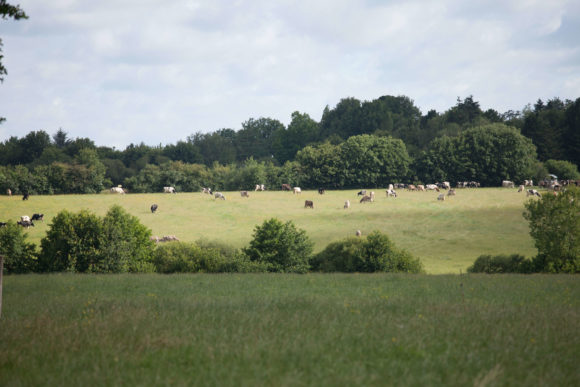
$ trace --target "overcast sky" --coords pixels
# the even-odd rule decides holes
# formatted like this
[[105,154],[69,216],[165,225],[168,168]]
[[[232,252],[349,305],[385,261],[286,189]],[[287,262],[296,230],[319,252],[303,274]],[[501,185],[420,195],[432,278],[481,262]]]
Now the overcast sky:
[[12,4],[19,4],[29,17],[26,21],[0,20],[0,32],[7,75],[0,87],[0,116],[8,118],[0,127],[0,141],[40,129],[53,135],[60,127],[72,137],[89,137],[98,144],[123,148],[130,143],[163,144],[175,143],[196,132],[210,132],[222,128],[241,129],[241,123],[251,118],[268,117],[288,124],[293,111],[300,111],[319,121],[325,105],[333,107],[345,96],[369,101],[384,95],[407,95],[425,113],[432,108],[442,112],[455,105],[457,97],[473,96],[483,109],[518,110],[540,98],[580,98],[580,1],[537,0],[509,0],[487,1],[447,0],[388,1],[374,0],[164,0],[8,0]]

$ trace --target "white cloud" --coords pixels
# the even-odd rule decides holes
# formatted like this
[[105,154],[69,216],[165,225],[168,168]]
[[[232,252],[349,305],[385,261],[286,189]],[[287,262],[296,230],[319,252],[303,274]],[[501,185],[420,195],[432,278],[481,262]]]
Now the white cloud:
[[66,0],[53,1],[27,0],[20,3],[31,19],[3,23],[4,54],[9,73],[0,89],[0,113],[9,120],[0,126],[0,141],[12,135],[23,136],[31,130],[45,129],[52,134],[61,127],[72,136],[90,137],[100,144],[122,147],[131,142],[173,143],[196,131],[211,131],[226,127],[237,129],[249,118],[264,116],[287,122],[295,109],[319,119],[325,105],[333,106],[342,98],[352,96],[366,101],[386,94],[410,96],[424,112],[430,109],[444,110],[454,105],[457,96],[473,95],[484,107],[498,110],[519,109],[538,98],[577,98],[580,73],[580,46],[575,33],[580,31],[580,7],[571,1],[517,1],[466,2],[457,0],[432,1],[388,1],[328,0],[312,2],[276,1],[177,0],[173,1],[134,0],[93,2]]

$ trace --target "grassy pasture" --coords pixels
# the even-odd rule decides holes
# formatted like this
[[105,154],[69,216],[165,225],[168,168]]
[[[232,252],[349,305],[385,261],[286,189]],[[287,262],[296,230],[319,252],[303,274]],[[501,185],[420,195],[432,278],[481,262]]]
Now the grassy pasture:
[[4,278],[4,300],[0,331],[0,386],[46,385],[53,386],[179,385],[250,386],[442,385],[459,386],[517,385],[528,386],[580,386],[580,284],[576,275],[398,275],[390,274],[224,275],[87,275],[57,274],[9,276]]
[[[23,215],[31,215],[36,212],[46,214],[44,223],[37,222],[36,227],[29,230],[30,240],[37,244],[44,235],[51,218],[64,208],[75,212],[84,208],[103,216],[112,204],[118,204],[137,217],[158,236],[175,235],[182,241],[194,241],[200,238],[223,241],[237,247],[246,246],[251,239],[254,227],[270,217],[276,217],[284,221],[291,220],[300,228],[304,228],[315,243],[315,251],[319,251],[333,240],[353,235],[358,228],[365,234],[376,229],[387,233],[398,246],[406,248],[423,261],[428,273],[458,273],[464,270],[481,254],[519,253],[530,257],[536,253],[527,223],[522,216],[525,194],[517,193],[515,189],[485,188],[457,190],[457,195],[443,202],[437,201],[435,192],[407,192],[400,189],[398,198],[387,198],[384,190],[376,190],[376,202],[368,204],[360,204],[355,191],[327,191],[325,195],[320,195],[315,191],[303,191],[301,195],[278,191],[250,192],[250,198],[242,198],[238,192],[224,192],[228,200],[222,201],[201,193],[155,194],[116,194],[31,196],[27,202],[18,197],[0,196],[0,221],[17,220]],[[304,200],[314,200],[314,210],[304,209]],[[151,214],[149,207],[156,202],[159,206],[157,214]],[[349,198],[352,207],[344,211],[343,204]]]

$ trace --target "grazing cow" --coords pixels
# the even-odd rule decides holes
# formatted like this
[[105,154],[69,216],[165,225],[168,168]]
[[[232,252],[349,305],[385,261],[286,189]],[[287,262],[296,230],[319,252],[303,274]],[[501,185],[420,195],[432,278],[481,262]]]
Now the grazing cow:
[[450,182],[446,181],[445,180],[442,184],[442,188],[450,190],[448,189],[451,189]]
[[417,190],[420,191],[425,191],[425,189],[424,185],[417,185]]
[[31,220],[29,216],[23,215],[25,216],[21,216],[21,221],[24,222],[30,222]]
[[6,192],[8,196],[12,196],[12,192],[11,189],[8,188]]
[[533,180],[526,180],[525,179],[524,184],[527,188],[527,186],[533,187]]
[[157,236],[151,236],[150,239],[151,240],[155,242],[155,243],[164,242],[179,241],[179,239],[174,235],[167,235],[169,236],[164,236],[161,238],[160,238]]
[[291,191],[292,189],[290,185],[288,184],[282,184],[282,190],[285,191]]
[[521,192],[525,190],[525,185],[519,185],[518,189],[518,193]]
[[166,193],[171,193],[175,194],[176,192],[175,188],[170,186],[168,187],[163,187],[163,192]]
[[125,192],[122,187],[118,186],[116,187],[112,187],[110,190],[111,193],[121,194],[125,194]]
[[359,237],[362,236],[362,232],[359,230],[357,230],[355,234],[358,238]]
[[212,191],[211,188],[204,188],[206,187],[202,188],[202,193],[212,195]]
[[0,229],[2,227],[6,227],[7,225],[7,223],[5,222],[0,222]]
[[30,227],[34,227],[34,223],[33,222],[29,220],[28,221],[24,221],[20,220],[22,221],[17,221],[17,224],[28,229]]
[[264,191],[265,189],[265,185],[263,184],[256,184],[255,189],[255,191]]
[[394,188],[399,189],[403,189],[407,188],[406,184],[400,183],[395,183],[394,186]]
[[151,209],[151,213],[155,213],[158,208],[158,205],[157,204],[153,204],[150,209]]
[[445,199],[445,195],[446,194],[442,193],[438,195],[437,200],[444,201]]
[[447,192],[447,196],[455,196],[456,194],[456,193],[455,189],[449,189],[448,194]]
[[226,197],[220,192],[216,192],[214,196],[216,198],[214,199],[219,199],[226,200]]
[[22,200],[25,201],[29,199],[29,194],[30,193],[27,192],[23,193],[23,195]]
[[435,184],[429,184],[424,187],[428,190],[437,190],[435,191],[439,192],[439,187]]
[[31,218],[32,221],[38,221],[38,220],[43,222],[43,220],[44,214],[42,214],[34,213]]
[[240,191],[240,193],[241,197],[245,197],[249,198],[249,194],[248,191]]
[[367,192],[366,190],[362,190],[358,192],[357,195],[358,196],[365,196]]
[[301,188],[299,187],[294,187],[293,190],[293,194],[301,194]]
[[456,186],[458,187],[456,188],[465,188],[467,183],[465,182],[458,181]]
[[407,190],[412,191],[418,190],[417,189],[417,187],[415,185],[411,184],[410,183],[407,187]]
[[536,196],[541,197],[541,195],[537,190],[533,189],[528,189],[526,192],[526,197],[531,196]]
[[306,199],[304,208],[309,208],[313,209],[313,201],[307,200]]
[[395,190],[393,189],[390,189],[386,190],[386,196],[388,197],[392,196],[393,197],[397,197],[397,194]]
[[342,208],[346,209],[350,208],[350,201],[348,200],[346,200],[344,204],[344,207]]
[[319,194],[321,195],[325,194],[325,189],[321,188],[319,188],[318,191]]
[[505,188],[514,188],[515,186],[514,182],[506,180],[503,180],[502,183],[502,187]]
[[363,203],[372,202],[372,200],[370,196],[366,195],[364,195],[362,199],[361,198],[360,203]]

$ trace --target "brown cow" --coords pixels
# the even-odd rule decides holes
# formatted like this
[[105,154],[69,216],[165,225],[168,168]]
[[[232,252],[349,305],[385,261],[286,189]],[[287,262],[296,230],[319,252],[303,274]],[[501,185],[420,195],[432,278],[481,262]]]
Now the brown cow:
[[285,191],[291,191],[292,189],[290,185],[288,184],[282,184],[282,190]]
[[313,201],[307,200],[306,199],[304,208],[309,208],[313,209]]

